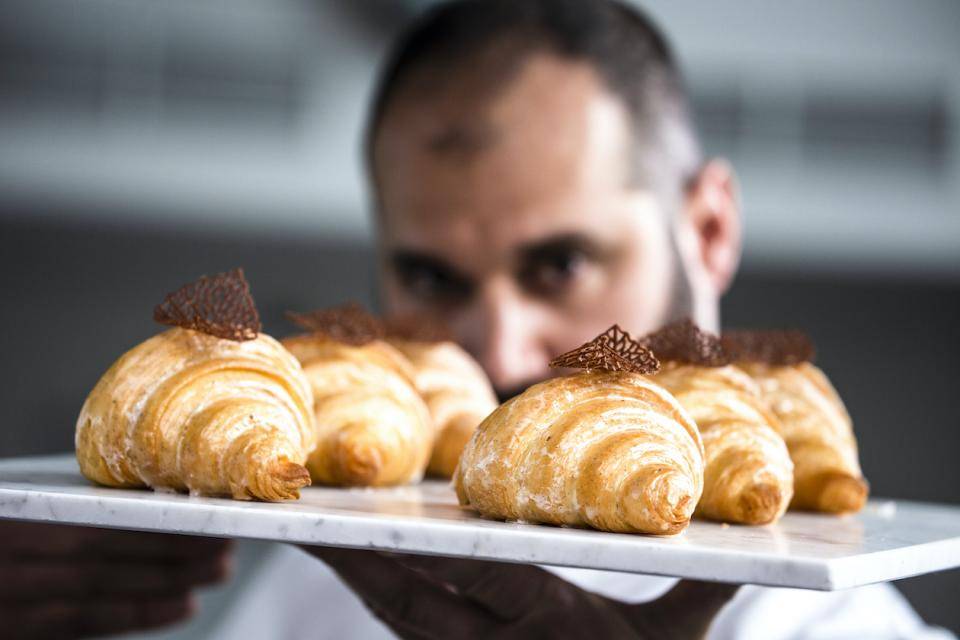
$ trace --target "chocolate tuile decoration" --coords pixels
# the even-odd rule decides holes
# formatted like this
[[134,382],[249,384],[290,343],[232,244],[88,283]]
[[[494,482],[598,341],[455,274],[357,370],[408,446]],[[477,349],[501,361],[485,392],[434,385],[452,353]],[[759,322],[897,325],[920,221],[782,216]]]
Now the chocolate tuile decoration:
[[382,339],[385,335],[384,323],[357,302],[350,302],[340,306],[301,313],[289,311],[285,314],[288,320],[310,332],[321,334],[332,340],[355,346],[361,346],[375,340]]
[[786,366],[813,361],[815,357],[815,346],[807,334],[798,330],[729,330],[721,334],[721,345],[733,362],[757,362],[780,366]]
[[159,323],[197,331],[221,338],[240,342],[256,339],[262,327],[258,313],[242,269],[238,268],[211,276],[203,276],[194,282],[186,284],[179,289],[166,295],[165,299],[154,309],[153,319]]
[[651,349],[658,359],[663,360],[709,367],[719,367],[730,363],[730,359],[723,349],[720,339],[714,334],[701,330],[689,317],[664,327],[639,339],[640,343]]
[[645,374],[651,374],[659,370],[660,363],[651,350],[632,339],[628,333],[615,324],[606,331],[589,342],[550,361],[549,366],[553,368],[569,367],[588,370],[623,371]]
[[388,317],[384,322],[386,337],[394,339],[415,342],[454,342],[454,337],[447,324],[430,317],[418,314],[406,314]]

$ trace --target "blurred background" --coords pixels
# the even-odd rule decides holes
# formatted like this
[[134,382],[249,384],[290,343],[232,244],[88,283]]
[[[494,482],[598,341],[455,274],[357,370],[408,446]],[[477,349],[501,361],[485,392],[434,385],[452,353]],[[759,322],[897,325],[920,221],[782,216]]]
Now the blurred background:
[[[55,1],[2,0],[0,16],[0,333],[6,365],[0,372],[0,401],[5,410],[0,456],[70,451],[76,413],[100,373],[125,349],[156,331],[150,311],[166,292],[199,275],[244,265],[269,332],[284,335],[283,310],[374,298],[371,241],[359,152],[359,136],[377,63],[395,32],[430,2],[410,0]],[[708,4],[651,0],[641,3],[665,29],[684,64],[705,148],[732,161],[742,179],[747,233],[744,266],[724,305],[724,322],[732,326],[801,326],[811,331],[820,349],[819,363],[829,372],[854,415],[865,473],[878,496],[960,504],[960,399],[960,3],[949,1],[839,0],[829,3],[716,0]],[[898,585],[927,621],[960,630],[960,571],[901,581]]]

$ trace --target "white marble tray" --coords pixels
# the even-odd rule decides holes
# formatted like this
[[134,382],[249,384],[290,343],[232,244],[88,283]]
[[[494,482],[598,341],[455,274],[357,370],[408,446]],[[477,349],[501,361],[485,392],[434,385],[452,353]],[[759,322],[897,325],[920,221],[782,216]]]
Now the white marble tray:
[[457,506],[454,494],[444,482],[431,481],[415,486],[386,489],[357,489],[307,488],[299,501],[281,504],[252,503],[141,491],[94,487],[79,474],[74,457],[66,455],[0,460],[0,518],[57,522],[118,528],[271,540],[623,571],[719,581],[830,590],[892,580],[960,566],[960,507],[874,499],[860,515],[842,517],[789,513],[776,526],[742,527],[696,521],[681,535],[671,538],[615,534],[584,530],[482,520]]

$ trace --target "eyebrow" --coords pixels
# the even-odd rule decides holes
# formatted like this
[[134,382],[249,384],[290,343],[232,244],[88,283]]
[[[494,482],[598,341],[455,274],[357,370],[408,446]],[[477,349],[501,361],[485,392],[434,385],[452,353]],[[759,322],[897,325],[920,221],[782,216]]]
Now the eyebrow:
[[487,124],[475,123],[470,125],[458,124],[452,125],[435,134],[426,142],[426,146],[431,152],[452,157],[461,160],[469,160],[495,143],[498,137],[495,129]]
[[582,233],[565,233],[526,244],[520,247],[518,252],[521,263],[527,263],[547,260],[561,254],[567,254],[573,251],[581,252],[592,258],[602,258],[612,253],[612,249],[600,242]]

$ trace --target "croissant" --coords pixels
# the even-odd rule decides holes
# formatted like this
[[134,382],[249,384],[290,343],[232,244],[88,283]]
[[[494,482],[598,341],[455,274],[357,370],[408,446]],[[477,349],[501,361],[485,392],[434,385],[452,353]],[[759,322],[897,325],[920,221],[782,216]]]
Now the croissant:
[[496,396],[486,375],[477,362],[458,345],[450,341],[430,342],[403,340],[390,340],[392,344],[410,360],[415,370],[415,385],[428,406],[436,431],[432,454],[426,471],[431,474],[446,477],[452,476],[464,446],[480,422],[498,406]]
[[304,463],[315,439],[311,390],[298,361],[275,340],[262,334],[251,340],[239,342],[176,327],[159,334],[131,349],[112,365],[95,386],[82,407],[76,427],[76,453],[82,474],[93,481],[106,486],[185,490],[202,495],[230,495],[237,499],[285,500],[298,497],[298,490],[311,482]]
[[758,385],[743,371],[733,366],[712,367],[683,364],[664,368],[654,379],[672,393],[698,424],[702,437],[706,456],[703,495],[697,507],[696,515],[715,520],[753,525],[766,524],[777,520],[787,508],[793,492],[793,465],[783,439],[776,430],[779,426],[776,419],[762,402]]
[[662,534],[677,534],[687,526],[703,490],[704,452],[695,422],[667,391],[638,373],[591,371],[538,383],[499,407],[481,423],[463,451],[454,479],[459,501],[489,517],[576,526],[586,525],[605,531]]
[[740,365],[757,381],[766,402],[778,419],[781,431],[794,462],[794,495],[790,508],[836,513],[856,511],[862,508],[868,495],[868,486],[859,467],[857,447],[850,417],[839,396],[823,372],[808,362],[793,365],[781,366],[750,362]]
[[325,484],[371,486],[400,484],[419,480],[423,475],[432,447],[433,427],[428,410],[415,388],[413,367],[401,353],[384,341],[375,340],[362,345],[350,345],[315,333],[287,338],[282,342],[301,362],[314,393],[318,444],[307,460],[307,466],[314,481]]

